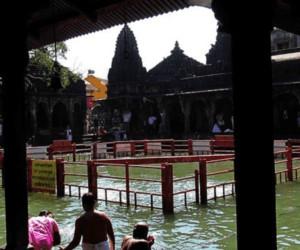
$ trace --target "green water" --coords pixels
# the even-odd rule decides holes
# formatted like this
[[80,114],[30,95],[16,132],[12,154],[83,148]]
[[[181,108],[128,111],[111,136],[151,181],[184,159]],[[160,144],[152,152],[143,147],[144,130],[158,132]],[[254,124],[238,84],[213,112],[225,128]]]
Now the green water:
[[[133,225],[140,220],[149,223],[150,232],[156,236],[156,242],[152,249],[236,249],[236,230],[235,197],[229,195],[226,199],[220,198],[216,201],[210,201],[206,207],[192,203],[195,199],[194,193],[189,193],[187,198],[189,203],[188,207],[184,207],[184,195],[175,196],[174,202],[177,207],[173,215],[163,215],[161,210],[145,208],[130,206],[130,208],[116,204],[99,201],[97,209],[106,212],[111,219],[116,237],[116,249],[120,249],[121,242],[123,237],[132,233]],[[299,249],[300,241],[300,195],[300,182],[295,181],[276,185],[277,219],[278,249]],[[81,200],[74,197],[57,198],[57,196],[31,192],[28,198],[30,216],[38,214],[40,210],[47,209],[53,212],[61,230],[62,240],[62,245],[66,246],[73,236],[75,219],[82,213]],[[0,246],[5,244],[6,240],[5,223],[4,190],[0,188]],[[190,163],[182,165],[174,164],[174,174],[175,178],[192,175],[199,165]],[[130,177],[141,177],[155,179],[160,179],[160,170],[130,169]],[[131,183],[131,190],[160,192],[160,184],[141,182],[136,181]],[[102,179],[98,178],[98,187],[119,187],[124,189],[124,180]],[[105,175],[124,176],[124,170],[116,167],[99,167],[98,172]],[[231,173],[207,178],[209,185],[232,180],[234,175]],[[232,168],[232,163],[209,164],[208,173]],[[194,181],[186,180],[175,184],[174,191],[194,188]],[[66,172],[73,173],[86,173],[86,166],[73,166],[66,167]],[[87,185],[87,179],[80,177],[67,177],[66,182]],[[108,192],[109,199],[118,201],[120,195],[115,192]],[[149,196],[139,196],[139,203],[148,204],[150,200]],[[155,206],[161,206],[161,198],[157,196],[154,200]],[[78,188],[72,188],[72,194],[78,192]],[[103,197],[104,193],[99,189],[99,198]],[[277,165],[278,170],[285,168],[281,165]],[[227,188],[225,192],[231,192],[231,188]],[[88,190],[83,189],[81,194]],[[125,193],[122,198],[125,202]],[[68,194],[68,187],[65,194]]]

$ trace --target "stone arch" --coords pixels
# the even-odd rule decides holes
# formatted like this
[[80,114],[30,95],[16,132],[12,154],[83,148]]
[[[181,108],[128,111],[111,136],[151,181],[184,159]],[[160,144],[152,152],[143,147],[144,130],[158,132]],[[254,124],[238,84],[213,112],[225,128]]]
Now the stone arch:
[[170,104],[169,104],[167,113],[168,119],[168,125],[171,136],[175,135],[174,136],[185,133],[184,132],[184,125],[185,119],[181,106],[179,102],[174,102]]
[[91,121],[94,122],[94,120],[97,116],[98,121],[98,125],[101,126],[106,126],[107,124],[107,114],[105,108],[101,105],[97,105],[92,109],[91,116]]
[[41,102],[40,102],[37,107],[36,113],[37,119],[37,125],[38,129],[48,129],[49,127],[48,120],[47,109],[47,105],[45,103]]
[[95,105],[97,106],[93,107],[91,114],[91,117],[93,118],[97,115],[98,117],[101,113],[102,112],[101,105]]
[[214,119],[214,123],[216,123],[216,116],[219,114],[223,114],[223,118],[225,123],[225,127],[223,128],[228,129],[226,128],[232,129],[232,123],[231,118],[233,115],[233,110],[232,103],[229,99],[225,98],[221,98],[223,99],[219,99],[215,104],[215,110]]
[[67,106],[61,102],[59,102],[54,105],[53,110],[52,117],[53,129],[64,129],[69,125],[70,121],[69,122],[69,117],[67,109]]
[[206,112],[206,108],[207,108],[204,102],[200,100],[195,100],[191,105],[190,120],[190,124],[191,132],[193,133],[197,132],[199,133],[203,132],[207,132],[208,128],[208,118]]
[[298,112],[300,111],[298,98],[294,95],[289,93],[284,93],[275,97],[273,103],[274,128],[274,130],[275,134],[286,135],[292,133],[297,133],[298,135],[297,126],[297,122]]

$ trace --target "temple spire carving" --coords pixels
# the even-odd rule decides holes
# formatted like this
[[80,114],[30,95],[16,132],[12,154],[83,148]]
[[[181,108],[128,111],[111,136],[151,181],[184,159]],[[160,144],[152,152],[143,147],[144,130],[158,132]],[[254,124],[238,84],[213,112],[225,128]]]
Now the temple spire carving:
[[176,41],[175,46],[175,47],[171,52],[172,54],[177,53],[183,54],[184,51],[181,49],[180,49],[178,41]]

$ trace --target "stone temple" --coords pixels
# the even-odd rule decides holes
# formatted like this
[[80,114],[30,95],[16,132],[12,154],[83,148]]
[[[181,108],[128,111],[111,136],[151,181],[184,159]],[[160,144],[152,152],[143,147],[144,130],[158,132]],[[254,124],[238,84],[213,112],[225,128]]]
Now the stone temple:
[[[147,72],[142,62],[134,34],[128,25],[124,25],[117,39],[115,53],[108,76],[108,98],[98,102],[97,109],[101,111],[102,125],[109,131],[120,129],[126,132],[128,139],[161,138],[196,138],[208,138],[213,135],[212,130],[218,118],[222,117],[223,128],[222,133],[232,134],[233,130],[232,80],[231,57],[231,39],[230,35],[219,32],[215,43],[206,55],[207,63],[203,64],[185,55],[178,42],[174,40],[174,48],[170,48],[170,55]],[[298,36],[276,29],[271,36],[272,45],[273,79],[275,138],[296,137],[300,134],[297,121],[300,111],[299,101],[300,97],[299,85],[300,81],[298,67],[300,60],[300,40]],[[155,127],[149,131],[148,119],[152,116],[156,116]],[[257,79],[263,88],[264,82],[258,74]],[[255,119],[255,114],[249,114],[249,119]],[[263,121],[257,121],[263,129]],[[245,60],[247,60],[247,51],[245,47]],[[255,74],[255,65],[253,65],[253,74]],[[255,95],[252,101],[255,102]]]

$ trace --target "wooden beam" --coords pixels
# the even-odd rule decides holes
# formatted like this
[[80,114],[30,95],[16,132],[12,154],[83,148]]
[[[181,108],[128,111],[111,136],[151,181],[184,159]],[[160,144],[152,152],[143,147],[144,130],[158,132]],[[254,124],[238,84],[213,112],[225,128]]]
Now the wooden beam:
[[80,2],[76,1],[66,0],[61,0],[64,2],[68,5],[73,9],[80,13],[90,20],[95,23],[97,22],[97,14],[94,8],[92,8],[88,6],[89,4],[88,2],[84,2],[84,4],[81,0]]

